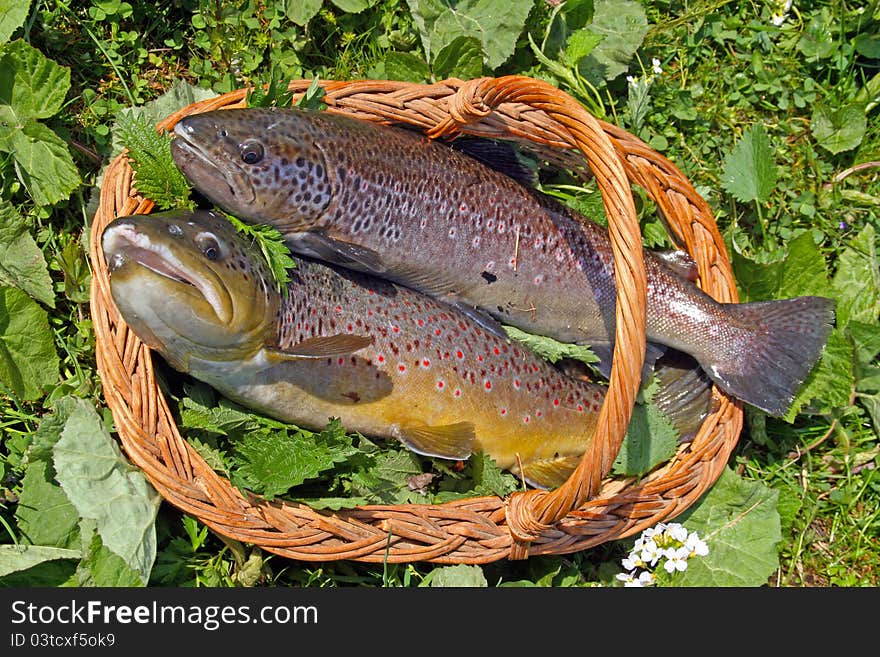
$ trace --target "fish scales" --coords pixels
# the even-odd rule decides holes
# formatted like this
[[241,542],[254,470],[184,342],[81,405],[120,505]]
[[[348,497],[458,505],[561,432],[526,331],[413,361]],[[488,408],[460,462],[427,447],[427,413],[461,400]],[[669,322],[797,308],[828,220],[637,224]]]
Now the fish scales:
[[524,347],[484,327],[459,309],[407,288],[362,274],[298,258],[285,297],[273,288],[261,257],[218,213],[175,211],[116,219],[104,232],[102,246],[109,266],[112,296],[124,319],[140,337],[178,369],[208,383],[229,398],[268,415],[309,428],[321,429],[331,417],[340,417],[347,430],[398,440],[419,453],[446,458],[464,458],[481,450],[537,487],[553,487],[568,477],[592,439],[605,387],[565,374]]
[[[274,225],[282,231],[294,251],[375,274],[469,308],[477,308],[503,323],[565,342],[587,343],[603,356],[607,372],[614,331],[616,294],[613,261],[607,232],[573,210],[460,152],[410,131],[327,113],[308,112],[292,108],[253,108],[216,111],[186,117],[177,124],[171,150],[180,169],[200,192],[219,206],[247,221]],[[652,252],[644,251],[648,291],[646,331],[649,342],[689,353],[722,389],[772,414],[782,415],[819,356],[833,324],[833,301],[814,296],[752,304],[719,304]]]

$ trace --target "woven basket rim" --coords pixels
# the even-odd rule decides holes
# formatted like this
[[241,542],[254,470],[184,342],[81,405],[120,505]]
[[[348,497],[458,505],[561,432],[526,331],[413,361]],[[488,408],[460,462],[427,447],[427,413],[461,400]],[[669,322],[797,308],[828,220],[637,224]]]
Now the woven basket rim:
[[[104,173],[99,207],[91,226],[90,255],[93,270],[91,301],[96,333],[98,371],[123,449],[168,502],[226,536],[251,543],[284,557],[309,561],[347,560],[400,562],[485,563],[504,558],[519,559],[538,554],[565,554],[627,536],[687,509],[720,476],[742,428],[742,405],[713,388],[716,405],[690,444],[683,445],[669,462],[638,480],[608,477],[634,403],[644,355],[644,298],[641,244],[630,184],[640,185],[656,203],[674,241],[694,257],[703,289],[720,301],[737,301],[736,288],[724,245],[708,205],[676,166],[627,131],[594,118],[571,97],[543,82],[519,75],[465,81],[452,79],[429,85],[382,80],[323,81],[327,110],[383,123],[407,123],[434,138],[462,133],[526,141],[561,166],[594,174],[606,205],[618,277],[618,326],[629,324],[630,334],[618,333],[611,384],[601,411],[610,427],[565,485],[556,491],[521,491],[504,498],[487,496],[436,504],[370,505],[335,512],[319,511],[302,504],[272,501],[241,492],[208,466],[180,435],[155,379],[148,348],[125,326],[110,297],[107,270],[100,247],[100,232],[114,217],[152,211],[152,202],[137,195],[125,154],[118,156]],[[157,125],[166,130],[186,114],[243,105],[246,88],[183,107]],[[312,80],[292,81],[289,89],[300,96]]]

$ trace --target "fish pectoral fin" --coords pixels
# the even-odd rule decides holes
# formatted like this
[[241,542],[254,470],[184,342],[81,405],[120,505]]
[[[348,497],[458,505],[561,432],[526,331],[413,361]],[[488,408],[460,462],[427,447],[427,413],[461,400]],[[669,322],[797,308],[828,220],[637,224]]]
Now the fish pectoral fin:
[[409,449],[422,455],[450,459],[466,459],[473,453],[473,446],[476,439],[474,425],[470,422],[459,422],[454,424],[437,426],[419,425],[397,425],[395,433],[395,437]]
[[298,234],[293,247],[299,251],[328,262],[358,270],[372,273],[381,274],[385,272],[386,266],[380,254],[372,249],[355,244],[333,238],[320,231],[310,231]]
[[[599,361],[595,365],[598,370],[606,379],[610,377],[613,355],[613,345],[610,343],[594,343],[589,345],[594,354],[598,357]],[[655,362],[667,351],[665,346],[648,342],[646,345],[646,353],[643,366],[641,383],[643,384],[649,381],[654,372]]]
[[570,455],[538,460],[523,464],[521,473],[523,477],[529,484],[539,488],[548,489],[553,489],[563,484],[577,467],[582,457],[578,455]]
[[349,355],[372,344],[372,338],[353,334],[342,333],[330,336],[323,336],[308,338],[288,348],[267,350],[267,358],[278,361],[321,358],[333,356]]

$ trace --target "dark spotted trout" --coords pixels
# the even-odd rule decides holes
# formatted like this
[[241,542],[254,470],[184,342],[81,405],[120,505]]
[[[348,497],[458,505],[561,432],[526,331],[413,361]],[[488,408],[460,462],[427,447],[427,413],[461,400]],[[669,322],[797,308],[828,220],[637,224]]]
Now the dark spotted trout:
[[[614,267],[607,230],[537,191],[459,151],[410,131],[323,112],[309,112],[293,108],[248,108],[215,111],[189,116],[177,123],[171,151],[179,168],[199,192],[213,203],[247,222],[272,224],[284,234],[292,250],[353,269],[368,272],[489,315],[500,322],[564,342],[590,345],[609,367],[614,328],[615,296]],[[699,289],[679,268],[646,250],[648,346],[671,347],[691,355],[719,387],[731,395],[773,415],[784,415],[800,386],[820,356],[834,320],[832,299],[806,297],[754,303],[720,304]]]
[[[347,430],[398,441],[419,454],[462,460],[479,450],[537,487],[555,487],[568,477],[592,438],[605,387],[566,374],[498,331],[490,330],[456,308],[421,293],[356,272],[297,257],[285,297],[277,289],[258,250],[220,214],[203,211],[175,211],[115,219],[102,234],[102,248],[109,266],[111,295],[124,320],[139,337],[177,369],[207,383],[232,400],[267,415],[307,428],[322,429],[330,418],[338,417]],[[669,415],[680,427],[705,411],[707,400],[683,400],[670,393]]]

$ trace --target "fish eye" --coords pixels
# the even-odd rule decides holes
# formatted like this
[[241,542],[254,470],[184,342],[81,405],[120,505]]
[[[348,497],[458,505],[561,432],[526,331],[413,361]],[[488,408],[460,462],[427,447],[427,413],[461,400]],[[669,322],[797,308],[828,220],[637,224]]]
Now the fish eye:
[[209,233],[200,233],[196,238],[196,244],[208,260],[217,260],[221,254],[220,246],[215,236]]
[[264,150],[262,145],[256,141],[250,141],[243,143],[240,147],[240,155],[243,162],[252,165],[261,161],[264,156]]

